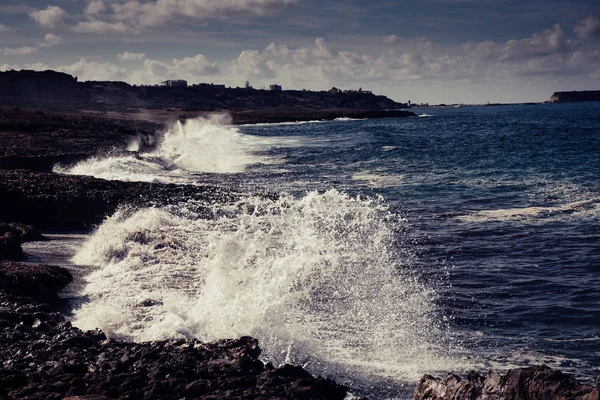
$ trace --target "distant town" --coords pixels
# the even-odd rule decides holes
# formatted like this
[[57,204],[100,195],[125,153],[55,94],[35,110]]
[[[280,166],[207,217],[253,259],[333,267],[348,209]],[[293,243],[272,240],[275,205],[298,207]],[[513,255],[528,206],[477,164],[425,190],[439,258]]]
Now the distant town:
[[[360,88],[356,90],[354,89],[343,90],[335,87],[333,87],[326,92],[331,94],[352,93],[357,93],[372,94],[372,91],[364,90]],[[184,88],[188,87],[188,82],[185,80],[167,80],[162,82],[161,82],[160,86],[171,87],[177,87]],[[283,90],[282,86],[278,84],[271,84],[268,89],[266,87],[257,89],[251,86],[250,82],[246,81],[244,88],[246,89],[257,90],[284,91]],[[223,84],[203,83],[189,85],[192,87],[210,87],[216,89],[224,89],[227,87]],[[146,86],[145,84],[140,86]],[[238,86],[237,89],[241,89]]]

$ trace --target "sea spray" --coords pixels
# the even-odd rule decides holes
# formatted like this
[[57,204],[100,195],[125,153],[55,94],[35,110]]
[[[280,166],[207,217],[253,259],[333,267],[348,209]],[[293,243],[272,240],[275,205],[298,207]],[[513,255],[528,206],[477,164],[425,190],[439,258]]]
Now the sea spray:
[[204,341],[250,334],[259,339],[266,359],[277,363],[292,362],[329,375],[373,375],[415,381],[425,371],[461,368],[460,363],[449,353],[435,305],[435,291],[421,282],[408,261],[410,252],[398,244],[397,236],[407,222],[388,210],[380,199],[354,198],[333,189],[324,193],[311,192],[300,198],[281,196],[277,201],[252,196],[234,204],[214,206],[215,219],[204,219],[193,211],[196,205],[190,202],[160,209],[122,210],[106,220],[75,256],[75,263],[97,267],[88,277],[82,296],[87,299],[75,313],[73,323],[84,329],[99,327],[112,335],[139,341],[178,337],[196,337]]
[[157,136],[155,149],[145,153],[138,153],[141,138],[134,138],[127,147],[131,154],[124,154],[96,156],[69,167],[55,166],[54,172],[77,175],[87,175],[110,180],[159,182],[164,183],[182,183],[193,184],[197,182],[188,175],[192,173],[242,173],[249,165],[274,162],[257,154],[266,146],[273,145],[273,140],[243,134],[235,127],[228,125],[229,121],[226,114],[216,114],[210,117],[191,119],[184,122],[177,121],[164,133]]

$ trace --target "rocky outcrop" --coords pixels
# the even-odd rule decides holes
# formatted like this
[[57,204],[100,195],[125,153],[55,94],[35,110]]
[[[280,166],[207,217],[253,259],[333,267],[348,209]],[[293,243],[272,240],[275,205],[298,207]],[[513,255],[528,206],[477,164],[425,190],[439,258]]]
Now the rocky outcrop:
[[194,339],[169,340],[149,343],[131,343],[110,339],[102,332],[98,330],[84,332],[72,326],[61,313],[53,312],[49,305],[29,298],[16,297],[0,291],[0,359],[4,361],[0,367],[0,398],[59,399],[70,397],[87,400],[112,398],[125,399],[211,399],[228,398],[239,399],[262,398],[309,399],[344,399],[347,389],[331,380],[313,376],[301,368],[289,365],[277,368],[258,359],[261,351],[256,340],[249,337],[222,340],[212,343],[203,343]]
[[67,269],[57,266],[35,265],[29,265],[13,262],[6,262],[0,262],[0,289],[6,293],[18,296],[24,296],[42,300],[55,298],[57,293],[70,283],[73,279],[70,273]]
[[565,102],[583,102],[600,101],[600,90],[595,91],[580,91],[560,92],[556,92],[553,94],[548,102],[550,103]]
[[599,386],[594,387],[581,384],[575,379],[555,369],[545,366],[536,366],[509,370],[504,376],[492,371],[488,376],[472,371],[464,379],[455,374],[449,374],[440,379],[429,375],[423,377],[414,393],[414,400],[515,400],[519,399],[542,400],[599,400]]
[[[107,216],[112,214],[121,206],[144,206],[172,204],[191,199],[208,204],[219,202],[227,203],[238,199],[239,195],[228,189],[215,186],[196,186],[139,182],[130,182],[110,181],[84,176],[76,176],[21,170],[0,170],[0,196],[2,203],[0,210],[0,221],[15,221],[36,226],[41,229],[88,229],[99,223]],[[212,214],[208,207],[200,208],[197,211],[209,218]]]
[[146,138],[149,143],[154,135],[165,129],[162,124],[136,120],[103,118],[96,116],[52,112],[11,107],[0,107],[0,169],[10,169],[23,168],[48,172],[57,163],[69,163],[117,149],[125,149],[132,139]]

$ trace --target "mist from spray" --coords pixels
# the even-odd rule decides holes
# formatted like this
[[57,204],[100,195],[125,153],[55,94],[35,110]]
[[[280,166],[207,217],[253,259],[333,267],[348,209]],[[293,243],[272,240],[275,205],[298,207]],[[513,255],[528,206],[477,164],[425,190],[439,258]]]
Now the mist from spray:
[[451,353],[435,305],[435,290],[421,283],[410,267],[410,254],[394,239],[405,221],[390,213],[378,199],[353,198],[334,190],[319,194],[313,191],[300,199],[285,195],[274,201],[252,196],[229,206],[219,205],[215,219],[203,219],[194,213],[192,203],[160,209],[156,208],[118,212],[103,223],[73,259],[78,264],[96,266],[97,270],[89,275],[82,295],[89,299],[75,313],[74,324],[84,329],[99,327],[112,335],[138,341],[180,337],[195,337],[205,340],[251,335],[259,339],[266,359],[277,363],[294,362],[320,373],[372,374],[416,381],[425,371],[461,368],[462,364]]

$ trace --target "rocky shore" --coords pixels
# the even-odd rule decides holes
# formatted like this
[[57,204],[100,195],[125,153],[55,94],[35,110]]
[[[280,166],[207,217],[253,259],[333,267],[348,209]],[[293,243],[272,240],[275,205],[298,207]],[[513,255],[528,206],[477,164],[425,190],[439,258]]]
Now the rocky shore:
[[[14,399],[111,398],[133,399],[238,398],[343,399],[348,389],[331,380],[313,376],[300,367],[285,365],[277,368],[258,359],[261,351],[256,339],[248,337],[226,339],[213,343],[202,343],[197,340],[172,340],[138,344],[109,339],[100,330],[84,332],[72,326],[64,317],[70,308],[58,296],[58,292],[71,282],[72,277],[68,270],[59,266],[31,265],[13,261],[27,258],[20,244],[25,241],[46,240],[36,229],[66,230],[90,229],[122,205],[160,205],[192,198],[204,204],[234,201],[238,195],[231,190],[213,186],[168,185],[138,182],[117,182],[78,176],[60,175],[50,171],[55,162],[70,162],[122,146],[134,136],[154,135],[163,125],[99,117],[3,108],[0,112],[0,358],[0,398]],[[208,206],[204,217],[212,218]]]
[[55,399],[71,398],[100,399],[190,399],[195,398],[216,399],[225,398],[344,399],[347,389],[331,380],[311,375],[300,367],[285,365],[277,368],[259,360],[261,349],[254,338],[225,339],[212,343],[203,343],[197,340],[170,340],[137,344],[110,339],[100,330],[84,331],[72,326],[58,310],[62,305],[56,293],[72,281],[71,274],[65,268],[43,265],[35,266],[0,261],[0,398]]
[[[220,340],[214,343],[202,343],[196,340],[171,340],[148,343],[130,343],[107,338],[101,330],[83,332],[65,320],[70,308],[57,294],[73,280],[69,271],[59,266],[31,265],[18,262],[26,257],[21,247],[22,241],[45,240],[37,229],[62,230],[91,229],[122,205],[165,205],[193,198],[206,205],[237,200],[240,195],[230,189],[214,186],[171,185],[137,182],[116,182],[81,176],[59,175],[51,171],[55,163],[70,163],[99,153],[115,151],[129,143],[132,137],[151,137],[165,128],[166,117],[151,122],[114,115],[46,111],[0,106],[0,361],[0,398],[57,399],[104,399],[108,398],[139,399],[235,398],[344,399],[348,389],[329,379],[313,376],[300,367],[288,365],[278,367],[260,362],[260,343],[249,337]],[[585,386],[556,370],[544,367],[511,370],[506,375],[470,373],[465,379],[451,373],[444,378],[424,377],[414,395],[414,399],[598,399],[598,387]],[[231,116],[237,123],[254,122],[280,122],[277,118],[339,117],[338,112],[272,114],[264,110],[257,113],[241,111]],[[205,218],[212,218],[210,207],[199,206]]]

